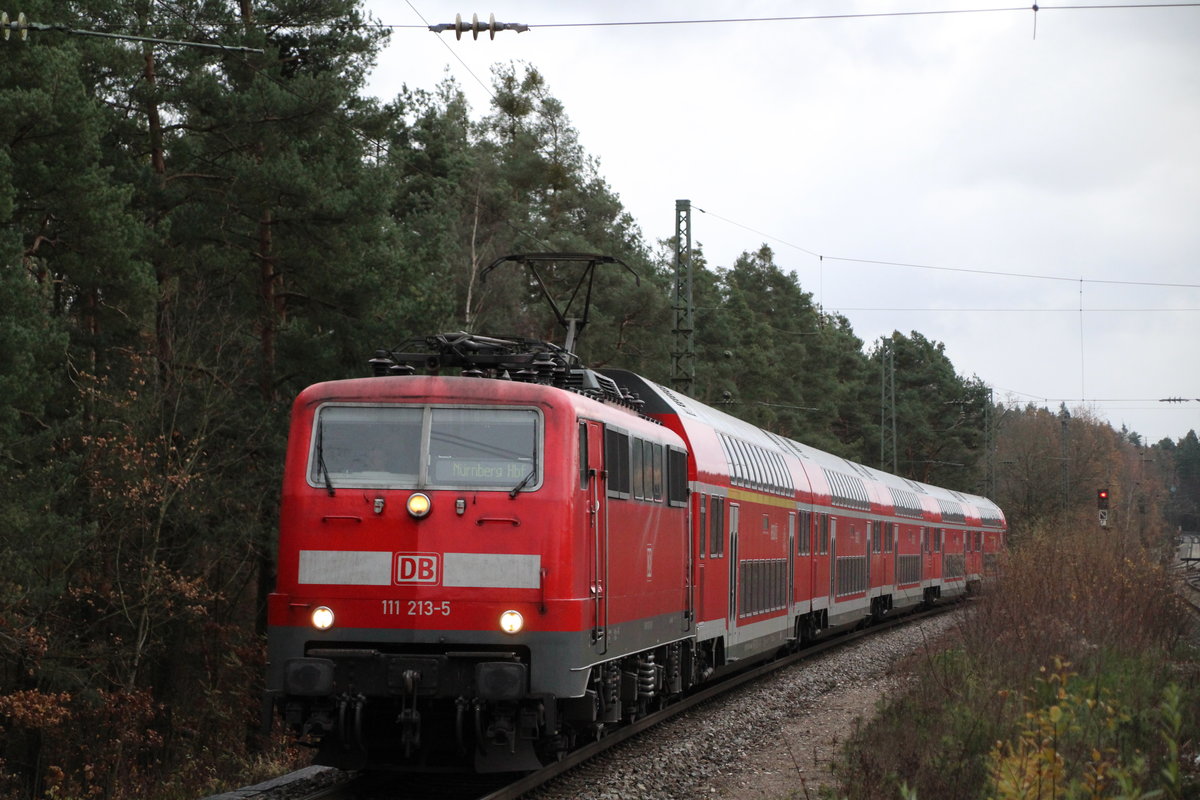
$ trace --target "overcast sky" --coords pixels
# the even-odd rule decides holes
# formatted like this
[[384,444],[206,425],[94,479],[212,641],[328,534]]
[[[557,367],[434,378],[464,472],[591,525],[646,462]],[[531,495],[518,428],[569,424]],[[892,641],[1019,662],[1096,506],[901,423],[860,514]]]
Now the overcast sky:
[[1088,407],[1118,428],[1123,424],[1153,442],[1200,428],[1200,7],[1084,10],[1059,8],[805,20],[616,26],[601,23],[875,14],[999,8],[1010,4],[948,0],[781,0],[757,2],[570,2],[495,0],[491,7],[431,0],[367,0],[378,22],[400,26],[453,22],[456,13],[530,25],[529,32],[463,37],[398,26],[368,85],[369,92],[391,100],[403,85],[431,89],[449,72],[466,92],[477,117],[488,111],[492,64],[525,61],[540,70],[604,177],[651,242],[673,236],[677,198],[693,202],[692,236],[713,266],[726,266],[764,242],[826,310],[844,313],[867,346],[896,329],[942,342],[960,374],[980,377],[1004,401]]

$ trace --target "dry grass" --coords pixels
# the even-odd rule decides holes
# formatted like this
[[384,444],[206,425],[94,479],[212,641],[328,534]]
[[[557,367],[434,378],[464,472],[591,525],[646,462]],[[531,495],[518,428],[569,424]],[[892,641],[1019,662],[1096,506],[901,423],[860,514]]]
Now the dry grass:
[[[1170,572],[1135,538],[1082,525],[1078,529],[1046,528],[1031,533],[1007,558],[1001,578],[961,615],[961,622],[947,639],[929,646],[912,668],[918,677],[909,693],[890,700],[871,724],[859,730],[847,745],[839,772],[847,798],[898,798],[903,790],[919,798],[1022,797],[1137,797],[1135,790],[1119,795],[1120,780],[1164,789],[1164,797],[1197,795],[1173,794],[1160,770],[1195,748],[1200,723],[1188,712],[1174,734],[1164,735],[1165,720],[1171,715],[1168,687],[1176,686],[1175,708],[1200,708],[1200,671],[1187,638],[1193,619],[1172,589]],[[1108,775],[1103,781],[1093,774],[1090,793],[1083,790],[1087,765]],[[1106,715],[1092,721],[1089,715],[1098,708]],[[1008,769],[1008,783],[999,780],[1001,769]],[[1020,782],[1028,775],[1033,789]]]

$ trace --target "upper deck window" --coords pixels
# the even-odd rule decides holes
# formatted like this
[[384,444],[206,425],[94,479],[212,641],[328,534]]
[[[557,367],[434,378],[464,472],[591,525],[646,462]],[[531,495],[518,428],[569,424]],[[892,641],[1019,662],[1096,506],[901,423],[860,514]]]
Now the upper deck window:
[[446,488],[511,490],[523,482],[526,490],[539,485],[540,418],[537,410],[490,407],[353,406],[327,405],[319,409],[312,438],[308,474],[309,483],[315,486],[377,488]]

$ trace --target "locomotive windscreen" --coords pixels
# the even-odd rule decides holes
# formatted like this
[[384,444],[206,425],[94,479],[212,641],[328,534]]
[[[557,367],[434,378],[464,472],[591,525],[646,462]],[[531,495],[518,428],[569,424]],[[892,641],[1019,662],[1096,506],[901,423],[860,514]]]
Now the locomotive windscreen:
[[318,410],[307,472],[312,486],[399,488],[473,488],[510,490],[520,482],[533,489],[538,483],[539,415],[534,409],[435,407],[406,405],[384,406],[327,405]]

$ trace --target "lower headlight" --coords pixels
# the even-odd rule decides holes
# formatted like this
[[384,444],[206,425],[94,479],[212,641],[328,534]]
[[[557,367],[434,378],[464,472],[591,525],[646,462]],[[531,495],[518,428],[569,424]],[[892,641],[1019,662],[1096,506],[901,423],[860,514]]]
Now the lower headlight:
[[313,626],[319,630],[326,630],[332,627],[334,620],[334,615],[331,609],[325,606],[320,606],[313,610],[311,619]]
[[523,628],[524,622],[523,615],[519,612],[515,610],[508,610],[503,613],[500,618],[500,627],[503,632],[510,634],[514,634],[520,632]]

